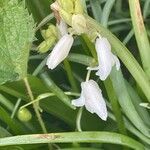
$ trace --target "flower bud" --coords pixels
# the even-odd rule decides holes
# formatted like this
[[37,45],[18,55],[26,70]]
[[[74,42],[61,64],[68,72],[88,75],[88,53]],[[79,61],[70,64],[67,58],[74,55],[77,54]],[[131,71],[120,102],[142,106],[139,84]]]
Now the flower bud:
[[87,25],[86,27],[86,21],[85,17],[81,14],[77,14],[76,16],[75,13],[72,17],[72,27],[76,32],[77,34],[81,34],[85,32],[86,32]]
[[83,7],[81,1],[82,0],[75,0],[74,4],[75,2],[75,6],[74,13],[77,14],[83,14],[84,12]]
[[38,50],[40,53],[44,53],[48,51],[54,44],[56,40],[56,38],[54,37],[50,37],[52,38],[49,38],[44,41],[38,46]]
[[61,8],[65,11],[69,13],[73,13],[74,9],[74,5],[72,0],[57,0],[58,3]]
[[46,66],[47,64],[48,68],[53,69],[67,57],[71,48],[73,44],[74,39],[73,38],[71,35],[67,34],[65,34],[58,42],[55,46],[48,58],[47,61]]
[[44,30],[41,31],[42,36],[45,40],[54,36],[55,37],[57,38],[58,33],[57,32],[56,26],[55,26],[51,24],[51,25],[48,26],[48,29]]
[[32,116],[31,112],[26,108],[23,108],[19,110],[17,114],[19,120],[23,122],[27,122],[31,120]]
[[67,24],[71,26],[72,24],[72,14],[71,14],[66,11],[62,9],[60,9],[59,13],[61,17]]

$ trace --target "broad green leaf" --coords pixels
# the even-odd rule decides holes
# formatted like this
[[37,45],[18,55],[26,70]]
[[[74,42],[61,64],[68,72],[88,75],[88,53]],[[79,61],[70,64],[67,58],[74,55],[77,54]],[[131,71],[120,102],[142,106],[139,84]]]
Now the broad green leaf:
[[1,0],[0,3],[0,7],[2,7],[7,4],[9,0]]
[[27,65],[29,54],[29,49],[34,36],[34,22],[31,15],[29,15],[29,14],[26,8],[25,9],[24,1],[18,2],[18,0],[11,0],[6,4],[8,5],[3,5],[5,3],[0,3],[1,6],[4,6],[0,8],[0,61],[0,84],[4,83],[8,81],[18,80],[23,78],[26,76],[27,72]]

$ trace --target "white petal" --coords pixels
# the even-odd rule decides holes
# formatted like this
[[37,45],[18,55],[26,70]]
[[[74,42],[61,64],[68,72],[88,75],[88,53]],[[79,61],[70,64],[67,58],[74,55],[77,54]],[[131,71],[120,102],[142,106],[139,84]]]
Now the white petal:
[[81,91],[81,95],[80,98],[72,100],[71,104],[77,107],[81,107],[85,105],[85,99],[82,92]]
[[106,120],[107,118],[107,110],[105,101],[102,95],[101,90],[96,82],[92,80],[89,80],[89,81],[82,83],[81,87],[82,86],[83,95],[85,99],[85,106],[88,111],[92,113],[96,113],[102,120]]
[[107,78],[111,71],[112,67],[112,59],[111,46],[107,39],[105,38],[99,38],[96,40],[96,44],[95,44],[98,57],[99,67],[100,65],[99,70],[99,71],[95,74],[99,76],[101,80],[105,80]]
[[68,34],[65,34],[58,42],[55,46],[48,58],[46,64],[47,66],[48,64],[48,68],[53,69],[67,57],[68,55],[74,40],[72,36]]
[[58,2],[55,1],[55,2],[50,5],[50,6],[52,10],[56,10],[59,11],[60,7],[59,9],[59,5]]
[[119,70],[120,68],[120,62],[118,58],[118,57],[113,54],[111,55],[113,55],[113,59],[116,66],[116,69]]
[[67,24],[61,19],[59,24],[57,24],[58,30],[59,28],[60,36],[61,37],[68,33],[67,26]]

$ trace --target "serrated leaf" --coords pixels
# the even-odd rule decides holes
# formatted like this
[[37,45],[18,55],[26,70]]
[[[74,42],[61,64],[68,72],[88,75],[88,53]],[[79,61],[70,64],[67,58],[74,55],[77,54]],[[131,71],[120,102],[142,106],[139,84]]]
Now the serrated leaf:
[[25,7],[25,5],[24,1],[18,2],[18,0],[11,0],[6,4],[8,5],[1,5],[4,7],[0,7],[0,84],[4,83],[8,81],[12,81],[21,79],[25,77],[27,73],[27,64],[29,55],[29,51],[34,35],[34,22],[32,16],[30,15]]

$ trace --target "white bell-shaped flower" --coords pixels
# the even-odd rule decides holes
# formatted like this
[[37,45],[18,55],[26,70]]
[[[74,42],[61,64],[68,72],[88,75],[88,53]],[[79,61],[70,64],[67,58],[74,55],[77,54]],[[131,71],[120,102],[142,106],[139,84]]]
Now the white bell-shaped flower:
[[50,54],[47,60],[46,65],[47,65],[49,69],[53,69],[65,59],[68,55],[71,48],[73,44],[74,39],[73,39],[72,35],[66,34],[65,35],[61,37],[61,38],[55,46],[51,53]]
[[120,68],[120,62],[118,58],[111,52],[111,46],[108,40],[107,39],[107,38],[100,37],[96,39],[96,41],[95,46],[98,57],[98,61],[99,65],[98,67],[92,68],[89,67],[88,69],[91,70],[99,70],[95,74],[99,76],[101,80],[105,80],[109,75],[111,72],[113,66],[116,65],[116,69],[119,70]]
[[82,82],[81,85],[81,89],[82,89],[80,98],[73,100],[72,101],[72,105],[77,106],[75,107],[80,107],[85,105],[86,109],[90,112],[92,113],[96,113],[101,119],[106,121],[108,115],[107,112],[106,104],[102,94],[102,92],[97,83],[93,80],[88,80],[90,81]]

